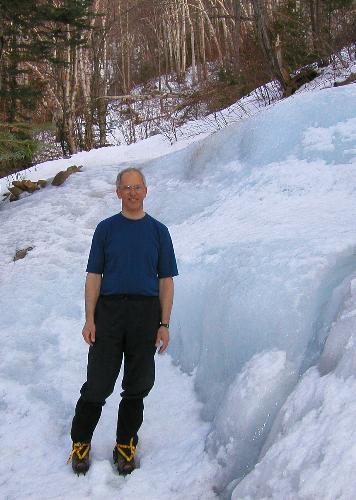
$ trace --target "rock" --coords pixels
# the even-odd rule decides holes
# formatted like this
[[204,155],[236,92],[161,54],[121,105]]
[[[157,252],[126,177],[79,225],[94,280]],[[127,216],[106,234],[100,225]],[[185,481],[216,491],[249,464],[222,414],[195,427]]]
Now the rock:
[[80,172],[82,167],[80,166],[73,165],[73,166],[68,167],[66,171],[62,171],[58,172],[54,178],[53,177],[52,184],[54,186],[58,186],[62,185],[71,174],[76,172]]
[[40,180],[36,182],[29,180],[24,179],[22,180],[18,180],[12,181],[12,186],[8,188],[9,192],[2,195],[7,199],[8,197],[10,202],[19,200],[20,195],[26,192],[31,194],[37,190],[46,186],[48,181],[44,180]]
[[[8,198],[10,202],[17,201],[22,193],[25,192],[32,193],[38,190],[47,186],[48,182],[47,180],[41,179],[36,182],[29,180],[24,179],[11,182],[13,185],[9,188],[9,192],[3,195],[4,201]],[[72,174],[76,172],[81,172],[82,166],[72,165],[65,170],[57,173],[53,179],[51,184],[54,186],[59,186],[63,184],[68,177]]]
[[32,193],[38,189],[39,189],[39,187],[36,182],[35,182],[28,180],[22,180],[20,181],[13,181],[13,185],[27,192]]
[[12,181],[13,186],[15,186],[17,188],[24,190],[22,187],[23,180],[22,182],[22,180],[20,181]]
[[59,186],[63,184],[68,177],[69,177],[70,173],[66,171],[61,171],[57,173],[53,179],[51,184],[54,186]]
[[9,191],[12,195],[18,199],[20,195],[24,192],[20,187],[15,186],[11,186],[9,189]]
[[78,166],[74,165],[72,166],[71,166],[67,168],[67,172],[69,172],[71,174],[76,172],[80,172],[82,168],[82,166]]
[[18,188],[22,190],[27,192],[32,193],[38,189],[39,189],[39,187],[36,182],[34,182],[30,180],[24,180],[26,179],[19,181],[13,181],[13,185]]
[[17,250],[13,259],[14,262],[18,260],[23,259],[27,254],[27,253],[33,249],[31,246],[24,249]]
[[45,187],[47,185],[47,181],[45,180],[39,180],[35,182],[28,180],[23,179],[25,180],[17,181],[13,181],[12,184],[16,187],[28,192],[33,192],[41,187]]
[[356,82],[356,73],[351,73],[345,80],[340,82],[336,82],[334,83],[334,87],[337,87],[347,85]]
[[37,183],[29,180],[24,180],[23,182],[24,190],[30,193],[32,193],[37,190],[39,189],[39,187]]

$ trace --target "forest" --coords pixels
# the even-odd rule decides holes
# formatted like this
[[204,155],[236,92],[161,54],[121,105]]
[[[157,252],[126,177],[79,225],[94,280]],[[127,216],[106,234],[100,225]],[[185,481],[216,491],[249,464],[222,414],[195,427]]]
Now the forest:
[[[320,69],[336,59],[342,60],[341,49],[355,52],[356,9],[353,0],[49,0],[0,0],[0,176],[19,170],[39,160],[70,155],[78,151],[102,147],[111,143],[110,134],[113,128],[121,128],[124,141],[128,144],[161,132],[162,123],[169,123],[173,127],[224,108],[255,89],[273,81],[278,99],[289,96],[304,83],[314,78]],[[266,100],[274,99],[266,89]]]

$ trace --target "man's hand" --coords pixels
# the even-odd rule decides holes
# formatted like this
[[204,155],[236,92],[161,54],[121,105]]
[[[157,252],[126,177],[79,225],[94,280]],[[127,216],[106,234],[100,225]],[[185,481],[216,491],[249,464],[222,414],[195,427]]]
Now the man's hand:
[[94,321],[86,321],[82,331],[82,334],[86,343],[92,346],[95,341],[95,337],[96,329]]
[[169,331],[167,327],[161,326],[158,330],[155,344],[157,348],[160,347],[158,353],[159,351],[159,354],[163,353],[166,349],[169,343]]

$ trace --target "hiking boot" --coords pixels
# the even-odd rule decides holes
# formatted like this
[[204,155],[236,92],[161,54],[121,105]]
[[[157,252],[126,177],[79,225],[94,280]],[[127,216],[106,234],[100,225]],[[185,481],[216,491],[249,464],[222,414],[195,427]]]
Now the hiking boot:
[[117,443],[113,451],[113,460],[117,467],[117,469],[120,475],[126,475],[131,473],[136,467],[135,458],[134,459],[135,451],[135,447],[133,443],[133,438],[131,438],[129,445]]
[[72,467],[73,471],[77,474],[86,474],[90,466],[89,453],[91,447],[90,443],[84,443],[78,442],[73,444],[72,450],[68,459],[67,463],[72,462]]

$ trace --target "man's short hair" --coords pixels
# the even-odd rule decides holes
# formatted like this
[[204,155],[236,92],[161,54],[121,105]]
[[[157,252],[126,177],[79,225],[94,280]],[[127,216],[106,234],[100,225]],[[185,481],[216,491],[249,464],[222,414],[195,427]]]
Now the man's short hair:
[[146,186],[146,180],[144,175],[140,169],[138,168],[133,167],[129,167],[120,171],[117,176],[116,183],[116,187],[118,188],[121,183],[121,179],[123,175],[124,174],[130,172],[136,172],[141,176],[144,186]]

